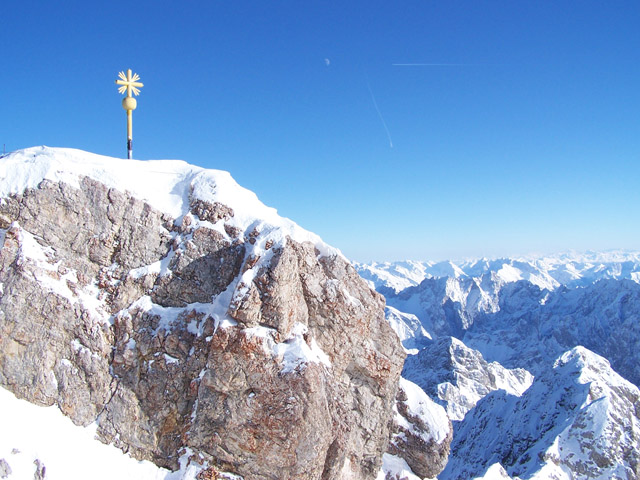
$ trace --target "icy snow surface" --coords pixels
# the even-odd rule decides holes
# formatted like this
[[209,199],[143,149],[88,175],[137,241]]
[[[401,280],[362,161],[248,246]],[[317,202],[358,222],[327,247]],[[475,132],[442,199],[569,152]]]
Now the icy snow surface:
[[306,326],[297,322],[294,326],[290,335],[284,342],[278,343],[274,341],[276,330],[270,327],[258,326],[245,329],[246,334],[263,338],[264,342],[265,350],[273,356],[281,359],[283,366],[281,370],[282,374],[293,372],[300,367],[302,367],[309,363],[317,363],[329,368],[331,367],[331,361],[324,351],[320,348],[315,339],[311,339],[310,346],[307,342],[304,337],[308,330]]
[[430,334],[425,330],[417,316],[412,314],[404,313],[393,307],[387,306],[385,309],[385,317],[403,344],[408,353],[417,353],[417,349],[412,349],[412,346],[419,344],[426,339],[431,340]]
[[400,414],[396,414],[396,421],[403,427],[421,437],[427,443],[432,440],[439,444],[446,438],[449,432],[449,420],[443,407],[435,403],[419,386],[412,382],[401,377],[399,382],[400,386],[407,396],[407,400],[404,402],[408,408],[408,414],[421,420],[427,428],[427,432],[417,432],[411,424]]
[[383,456],[383,464],[381,470],[375,480],[385,480],[389,479],[396,480],[424,480],[415,475],[407,463],[403,458],[386,453]]
[[10,226],[18,232],[17,238],[19,245],[19,261],[29,260],[42,270],[42,273],[35,273],[36,278],[41,286],[46,290],[54,293],[68,300],[72,305],[80,302],[93,318],[106,322],[109,318],[103,299],[99,296],[98,288],[94,285],[88,285],[81,289],[76,287],[72,292],[70,285],[78,286],[78,276],[75,270],[66,268],[66,273],[62,274],[58,272],[61,262],[52,263],[51,259],[54,255],[53,249],[41,246],[33,235],[21,228],[17,221]]

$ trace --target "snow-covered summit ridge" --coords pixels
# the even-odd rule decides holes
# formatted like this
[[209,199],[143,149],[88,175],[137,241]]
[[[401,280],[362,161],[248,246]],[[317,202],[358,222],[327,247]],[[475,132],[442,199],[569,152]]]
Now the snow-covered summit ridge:
[[376,289],[388,290],[397,293],[409,287],[419,285],[424,279],[445,277],[459,279],[479,278],[488,275],[504,284],[525,279],[543,289],[552,290],[562,285],[571,287],[588,285],[602,279],[629,279],[640,283],[640,251],[631,251],[614,250],[603,252],[570,252],[546,256],[533,256],[510,258],[468,260],[460,262],[445,261],[441,262],[413,261],[354,263],[355,267],[363,278],[367,279]]
[[35,188],[44,180],[62,182],[78,187],[82,177],[88,177],[120,191],[127,191],[133,196],[148,203],[152,207],[177,219],[188,213],[192,200],[199,200],[227,205],[234,210],[233,224],[244,231],[257,224],[281,230],[282,238],[288,236],[298,242],[310,241],[324,255],[342,255],[338,249],[328,246],[315,234],[305,230],[289,219],[279,216],[276,209],[264,205],[253,192],[240,186],[228,172],[195,166],[181,160],[132,160],[109,157],[74,149],[41,146],[18,150],[0,158],[0,198],[13,194],[18,194],[29,188]]

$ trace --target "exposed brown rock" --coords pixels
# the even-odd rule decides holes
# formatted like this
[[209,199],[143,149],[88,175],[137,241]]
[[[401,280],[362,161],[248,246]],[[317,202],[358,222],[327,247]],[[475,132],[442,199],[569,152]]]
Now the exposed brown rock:
[[[404,354],[399,342],[383,317],[384,300],[361,280],[349,263],[340,256],[321,256],[311,243],[263,240],[258,228],[245,233],[234,224],[232,208],[192,199],[190,213],[176,226],[172,219],[131,196],[84,177],[79,190],[63,183],[42,182],[40,186],[0,202],[0,220],[7,230],[0,254],[0,383],[21,397],[43,405],[56,404],[79,425],[99,420],[99,435],[139,458],[173,469],[187,446],[215,467],[253,479],[375,479],[390,435],[390,420]],[[228,315],[239,323],[218,326],[225,312],[200,306],[227,297]],[[313,353],[307,361],[296,356],[300,349]],[[219,231],[206,223],[226,222]],[[147,267],[163,260],[164,270]],[[252,253],[259,243],[266,247],[258,254]]]
[[434,404],[438,411],[429,412],[436,415],[440,412],[448,427],[444,438],[436,439],[436,433],[430,430],[434,427],[428,424],[425,419],[411,410],[410,405],[411,403],[401,381],[396,398],[396,405],[399,415],[403,420],[402,424],[397,422],[394,426],[394,434],[393,439],[389,446],[389,453],[402,457],[407,463],[415,474],[422,478],[434,478],[446,467],[453,435],[453,428],[443,408]]

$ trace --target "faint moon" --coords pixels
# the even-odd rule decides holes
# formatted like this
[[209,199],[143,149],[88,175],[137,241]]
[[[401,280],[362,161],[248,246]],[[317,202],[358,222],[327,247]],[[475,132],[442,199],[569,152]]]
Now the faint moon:
[[327,58],[324,59],[325,64],[327,67],[330,66],[330,60]]

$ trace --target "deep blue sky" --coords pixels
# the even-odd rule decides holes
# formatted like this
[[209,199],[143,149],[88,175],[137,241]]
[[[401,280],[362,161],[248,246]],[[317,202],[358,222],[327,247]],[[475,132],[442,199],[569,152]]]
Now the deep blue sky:
[[[0,141],[8,151],[36,145],[72,147],[112,156],[126,156],[126,117],[114,82],[119,71],[131,67],[145,83],[134,116],[134,157],[141,159],[178,158],[205,167],[229,170],[239,183],[257,193],[259,198],[357,260],[436,259],[611,248],[640,249],[640,1],[404,1],[398,2],[216,1],[60,2],[23,0],[4,2],[1,8]],[[444,66],[395,66],[408,63],[455,64]]]

